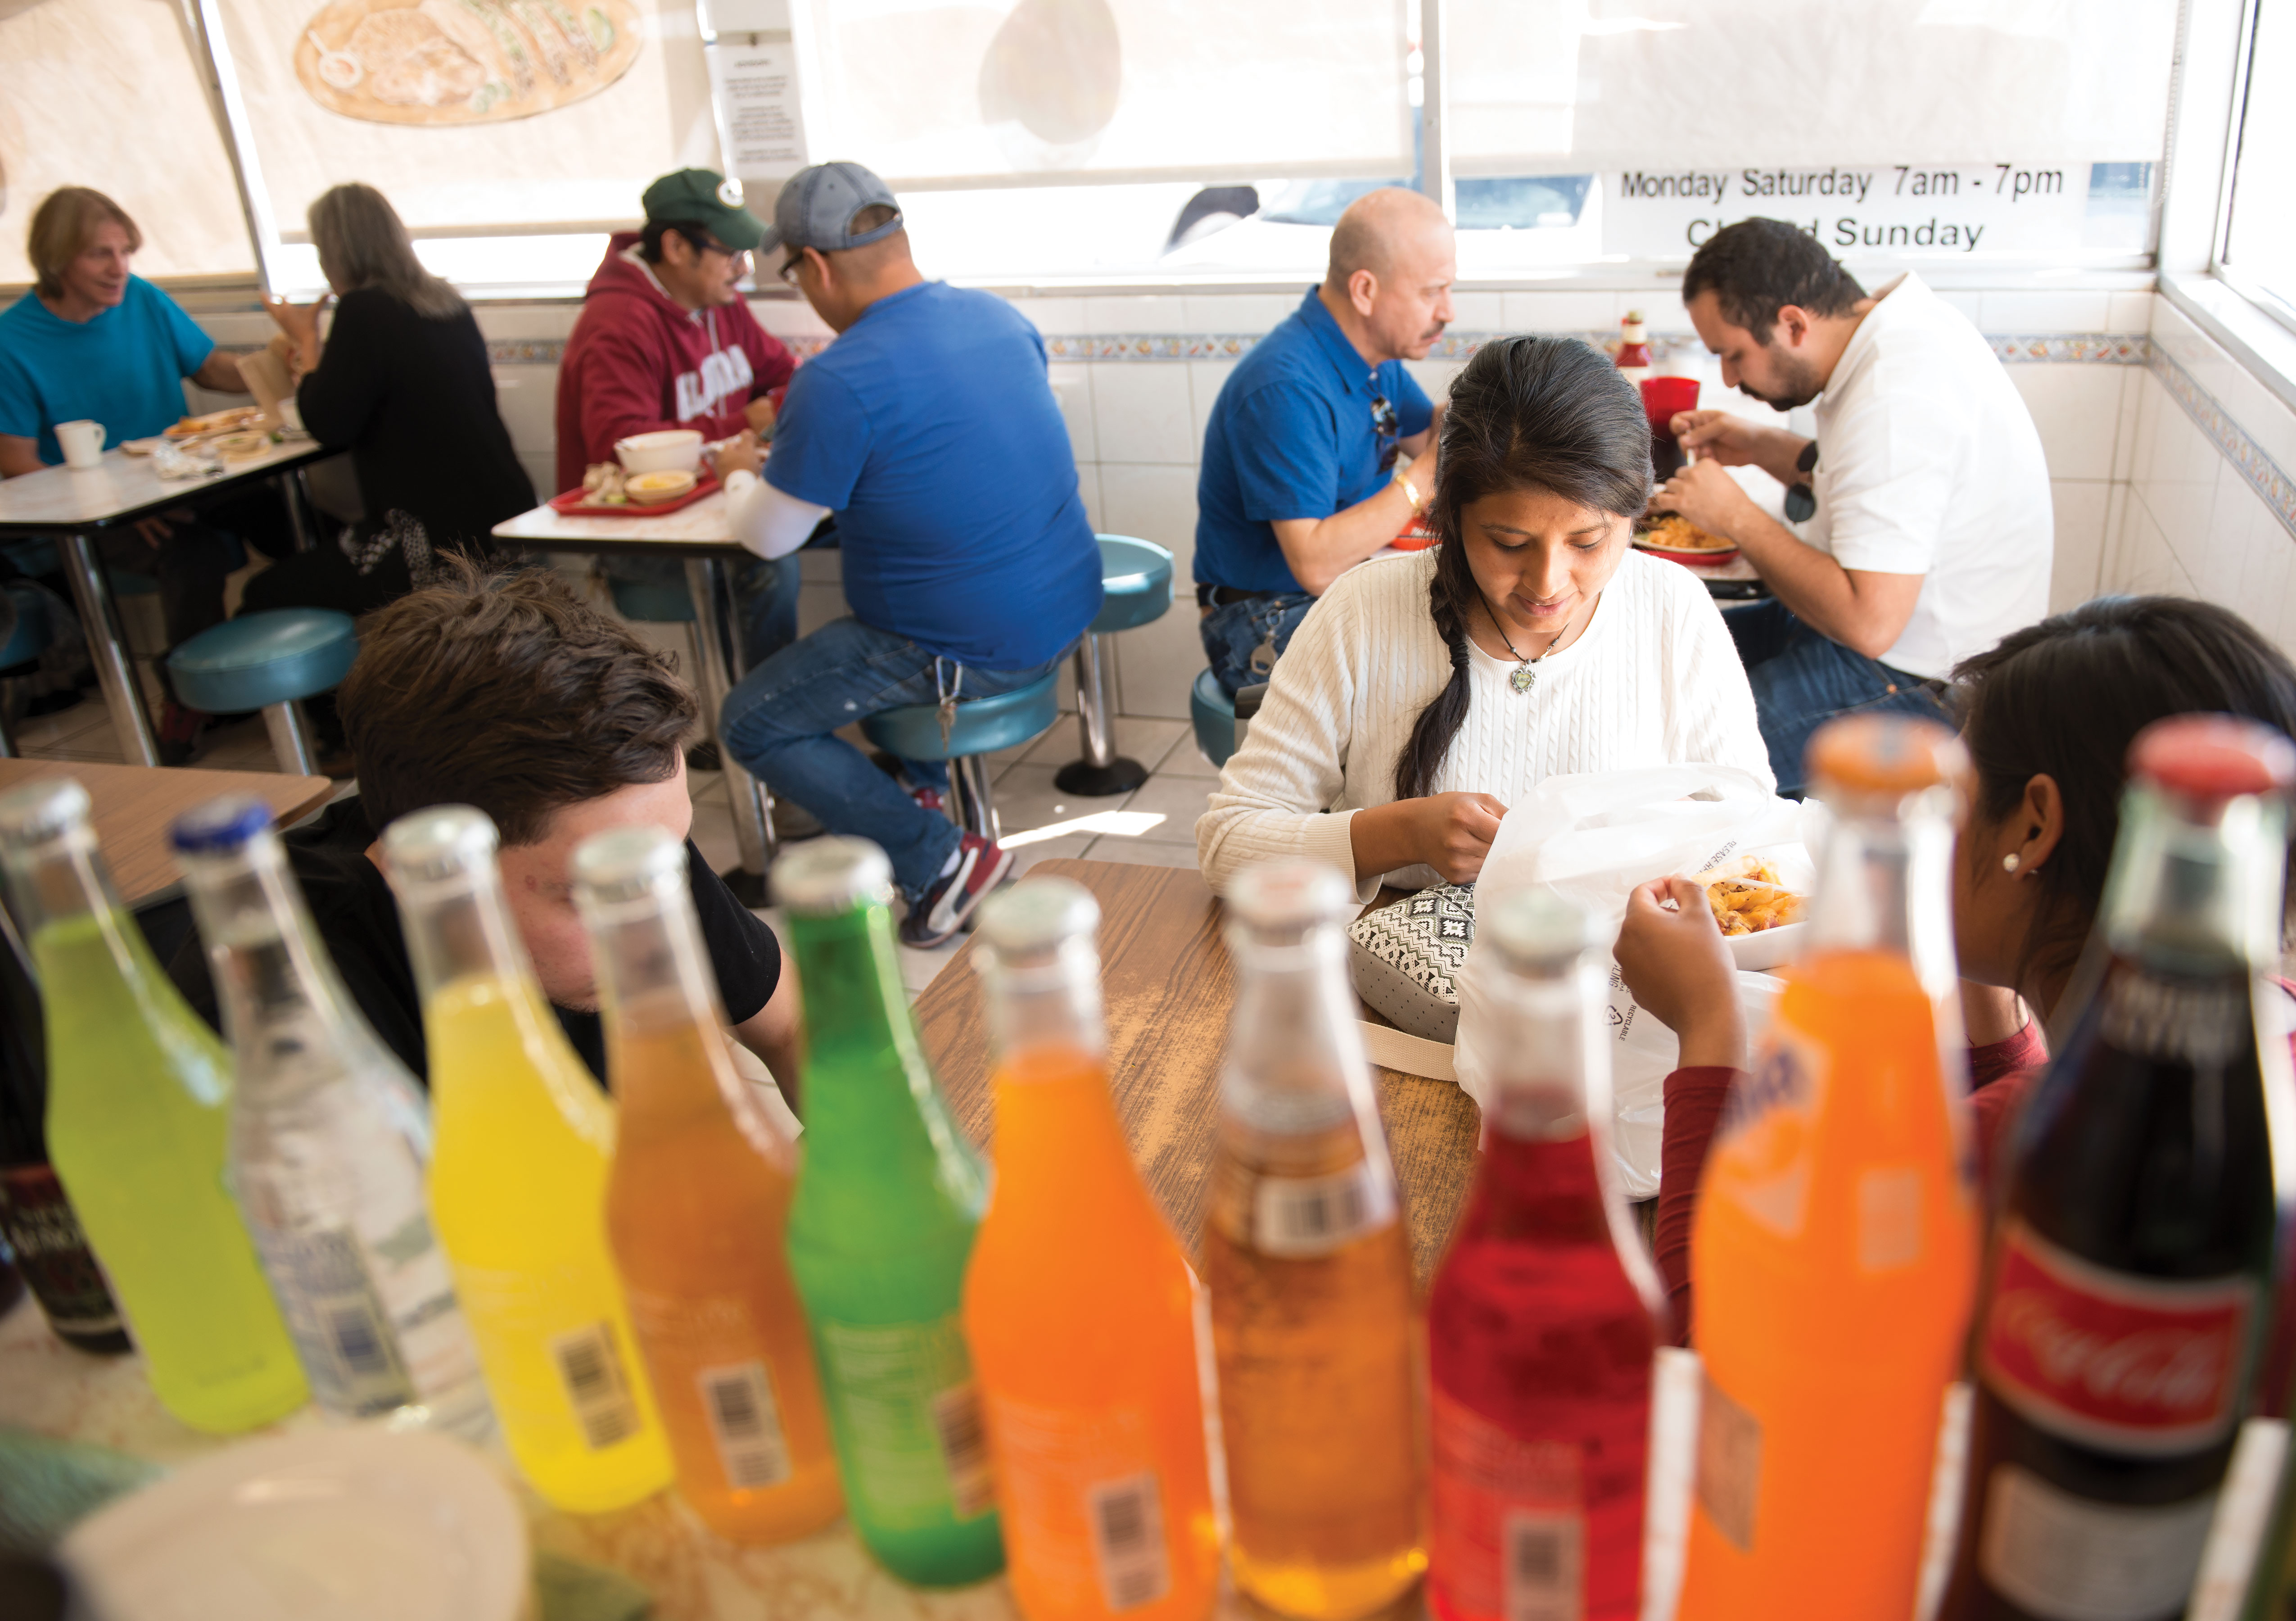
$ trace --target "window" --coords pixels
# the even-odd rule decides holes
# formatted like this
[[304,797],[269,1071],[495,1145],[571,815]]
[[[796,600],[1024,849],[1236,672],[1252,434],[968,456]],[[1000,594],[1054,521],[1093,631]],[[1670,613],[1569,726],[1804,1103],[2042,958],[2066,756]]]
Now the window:
[[2218,269],[2244,293],[2292,325],[2296,325],[2296,221],[2291,218],[2289,202],[2296,188],[2296,101],[2288,92],[2296,83],[2296,6],[2288,0],[2255,0],[2250,52],[2226,220],[2219,251]]

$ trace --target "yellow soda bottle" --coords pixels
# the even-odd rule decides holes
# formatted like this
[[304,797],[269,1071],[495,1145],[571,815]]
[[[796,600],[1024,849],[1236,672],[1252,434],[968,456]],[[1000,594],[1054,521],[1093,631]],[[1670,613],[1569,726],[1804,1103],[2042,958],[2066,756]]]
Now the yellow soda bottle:
[[502,894],[494,824],[470,806],[437,806],[398,819],[384,832],[383,849],[422,998],[436,1140],[429,1181],[433,1227],[446,1252],[504,1437],[528,1482],[560,1510],[593,1514],[633,1504],[670,1484],[672,1464],[607,1247],[603,1205],[615,1128],[614,1112],[567,1042],[535,983]]

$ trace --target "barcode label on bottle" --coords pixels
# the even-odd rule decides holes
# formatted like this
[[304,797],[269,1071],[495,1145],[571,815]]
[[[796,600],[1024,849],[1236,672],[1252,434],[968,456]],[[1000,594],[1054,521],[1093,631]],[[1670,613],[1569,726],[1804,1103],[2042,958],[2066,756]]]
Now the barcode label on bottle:
[[1988,1483],[1979,1550],[1980,1570],[1993,1592],[2044,1621],[2145,1621],[2180,1611],[2194,1585],[2217,1502],[2214,1492],[2178,1503],[2142,1507],[2100,1503],[2070,1495],[2019,1466],[1996,1467]]
[[299,1231],[256,1227],[257,1247],[320,1406],[342,1417],[363,1418],[386,1413],[416,1400],[416,1393],[355,1235],[340,1228]]
[[762,1363],[754,1362],[703,1370],[696,1376],[717,1450],[729,1486],[737,1491],[770,1487],[790,1477],[791,1464],[770,1380]]
[[949,1480],[955,1516],[963,1520],[986,1512],[994,1503],[994,1484],[977,1386],[968,1384],[941,1392],[931,1399],[931,1409],[937,1440]]
[[1581,1621],[1583,1580],[1583,1521],[1576,1512],[1520,1510],[1507,1512],[1504,1521],[1505,1616],[1508,1621]]
[[1396,1210],[1388,1182],[1375,1174],[1367,1159],[1339,1173],[1316,1177],[1260,1176],[1255,1189],[1253,1247],[1266,1255],[1287,1258],[1310,1257],[1328,1254],[1393,1219]]
[[1096,1485],[1086,1492],[1086,1508],[1093,1537],[1095,1564],[1105,1604],[1112,1611],[1123,1611],[1160,1600],[1169,1591],[1170,1573],[1164,1539],[1157,1478],[1152,1471]]
[[634,1395],[624,1374],[610,1323],[601,1322],[556,1337],[549,1345],[586,1444],[594,1450],[603,1450],[636,1434],[639,1423]]

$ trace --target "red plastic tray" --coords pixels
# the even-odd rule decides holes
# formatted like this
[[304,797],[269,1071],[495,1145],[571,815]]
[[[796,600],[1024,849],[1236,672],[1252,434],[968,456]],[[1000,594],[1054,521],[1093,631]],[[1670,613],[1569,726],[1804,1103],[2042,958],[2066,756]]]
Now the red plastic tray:
[[659,515],[677,511],[721,489],[720,481],[712,474],[704,473],[694,488],[685,495],[669,500],[652,503],[630,502],[617,506],[602,506],[585,504],[586,490],[573,490],[551,498],[546,505],[562,515],[574,516],[626,517],[636,515]]

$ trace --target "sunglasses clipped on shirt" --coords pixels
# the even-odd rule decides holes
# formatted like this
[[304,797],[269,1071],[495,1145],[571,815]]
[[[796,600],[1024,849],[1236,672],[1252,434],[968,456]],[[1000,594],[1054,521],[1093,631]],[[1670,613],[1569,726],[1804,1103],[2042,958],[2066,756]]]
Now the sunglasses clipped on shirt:
[[1378,465],[1382,472],[1390,471],[1398,457],[1399,432],[1399,419],[1392,404],[1382,395],[1374,393],[1371,401],[1371,416],[1378,444]]

